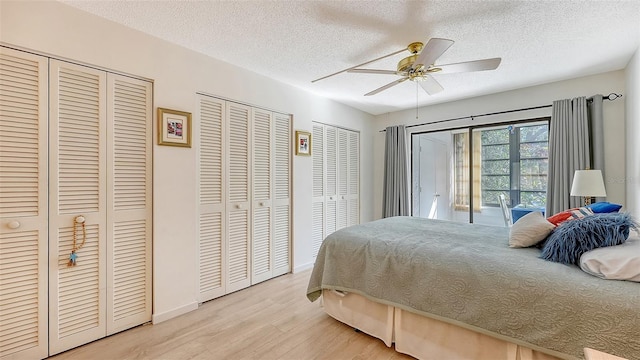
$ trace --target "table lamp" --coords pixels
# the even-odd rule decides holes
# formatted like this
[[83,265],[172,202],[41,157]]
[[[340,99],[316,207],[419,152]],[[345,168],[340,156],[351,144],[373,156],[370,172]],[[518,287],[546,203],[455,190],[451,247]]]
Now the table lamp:
[[606,192],[601,171],[599,170],[576,170],[574,176],[572,186],[570,192],[570,196],[580,196],[584,197],[584,205],[590,205],[592,197],[602,197],[606,196]]

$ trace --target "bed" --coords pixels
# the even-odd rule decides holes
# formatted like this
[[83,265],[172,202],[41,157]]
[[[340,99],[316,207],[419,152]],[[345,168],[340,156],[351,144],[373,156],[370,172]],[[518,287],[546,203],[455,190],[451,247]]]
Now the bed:
[[311,302],[321,298],[326,312],[335,318],[382,340],[389,346],[395,343],[396,350],[421,359],[583,359],[583,348],[588,347],[628,359],[640,359],[640,284],[626,281],[605,280],[589,275],[573,265],[569,266],[542,260],[538,248],[508,248],[509,229],[411,217],[394,217],[342,229],[327,237],[320,248],[309,282],[307,296]]

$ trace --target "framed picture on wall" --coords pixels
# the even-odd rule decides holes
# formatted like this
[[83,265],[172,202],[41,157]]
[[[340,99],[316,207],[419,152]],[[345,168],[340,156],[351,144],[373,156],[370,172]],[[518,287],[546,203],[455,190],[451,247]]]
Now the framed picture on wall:
[[191,147],[191,113],[162,108],[158,108],[157,119],[158,117],[158,144],[163,145],[183,147]]
[[311,156],[311,133],[303,131],[296,131],[295,133],[296,155],[300,155]]

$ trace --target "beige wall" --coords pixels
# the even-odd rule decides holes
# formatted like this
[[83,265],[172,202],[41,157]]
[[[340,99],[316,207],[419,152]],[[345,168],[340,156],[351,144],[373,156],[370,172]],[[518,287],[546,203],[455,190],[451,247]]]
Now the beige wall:
[[[293,114],[293,129],[312,131],[313,120],[361,131],[361,219],[366,222],[372,218],[372,139],[370,126],[373,116],[251,72],[169,43],[57,2],[4,1],[0,2],[0,43],[148,78],[154,81],[154,107],[161,107],[196,113],[196,92],[203,92],[278,111]],[[187,149],[154,145],[153,151],[154,203],[153,270],[154,321],[162,321],[197,307],[197,285],[196,196],[196,148]],[[293,265],[298,270],[311,267],[315,254],[311,253],[311,213],[312,161],[310,157],[293,156]],[[194,129],[199,128],[198,119],[194,119]],[[197,146],[197,135],[193,144]]]
[[626,68],[626,91],[625,95],[627,99],[626,104],[626,176],[619,184],[621,186],[625,185],[627,194],[627,209],[640,219],[640,49],[638,49]]
[[[408,110],[379,115],[375,119],[374,140],[374,218],[382,217],[382,195],[384,167],[384,133],[378,132],[390,125],[404,124],[408,125],[508,110],[550,105],[554,100],[593,95],[598,93],[606,95],[612,92],[623,93],[625,89],[625,71],[617,71],[531,87],[420,108],[418,121],[414,110]],[[603,108],[605,123],[604,135],[605,145],[605,164],[607,201],[626,204],[625,187],[620,185],[620,181],[625,178],[625,140],[623,135],[625,123],[625,97],[612,102],[605,100]],[[408,130],[415,132],[494,122],[516,120],[551,115],[551,107],[544,109],[493,116],[476,118],[472,121],[468,119],[426,126],[414,127]]]

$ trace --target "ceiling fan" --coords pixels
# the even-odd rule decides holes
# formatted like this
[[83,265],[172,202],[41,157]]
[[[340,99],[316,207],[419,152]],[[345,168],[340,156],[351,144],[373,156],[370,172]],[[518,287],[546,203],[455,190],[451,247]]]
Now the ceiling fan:
[[[501,62],[501,58],[494,58],[478,60],[442,65],[434,65],[435,61],[455,42],[451,40],[439,38],[431,38],[425,45],[420,42],[415,42],[410,44],[404,49],[392,53],[366,62],[314,80],[311,83],[345,72],[356,73],[375,74],[396,75],[402,77],[401,78],[374,90],[363,96],[369,96],[377,94],[403,82],[409,80],[418,82],[425,91],[430,95],[436,94],[444,89],[438,81],[430,75],[438,72],[443,74],[489,70],[493,70],[497,68]],[[360,67],[400,53],[407,49],[412,55],[402,59],[397,66],[397,70],[389,70],[365,69]]]

